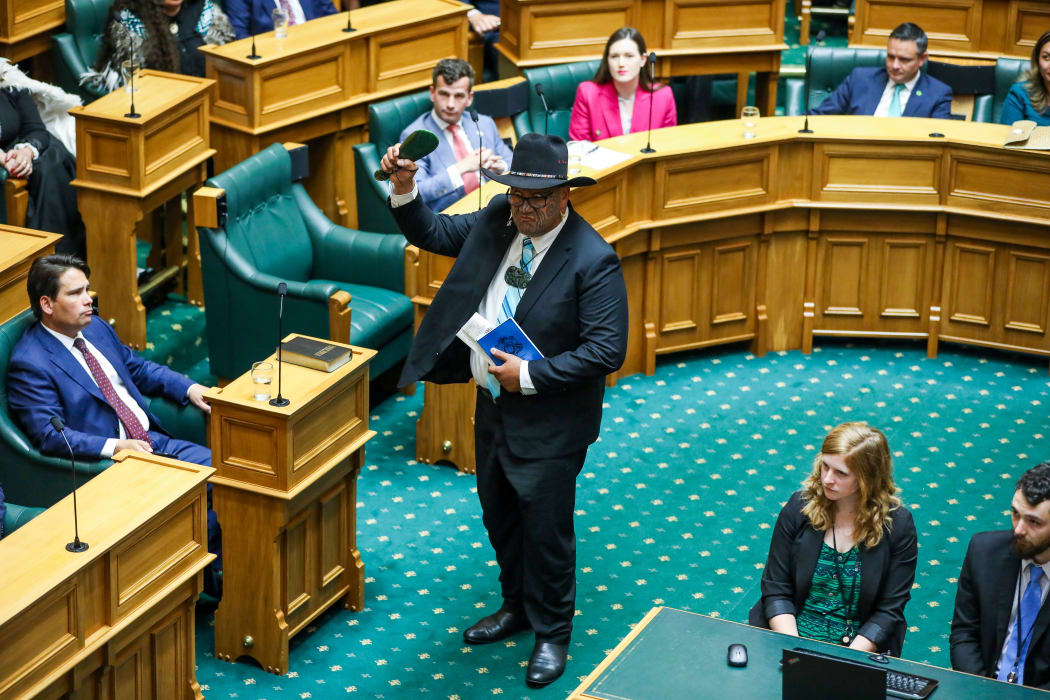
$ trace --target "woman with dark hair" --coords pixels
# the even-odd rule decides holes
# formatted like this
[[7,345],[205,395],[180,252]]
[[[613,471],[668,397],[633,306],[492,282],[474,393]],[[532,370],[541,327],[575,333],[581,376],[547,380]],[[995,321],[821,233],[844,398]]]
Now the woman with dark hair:
[[112,91],[123,84],[125,77],[121,73],[122,62],[130,59],[136,67],[203,77],[205,68],[204,56],[196,49],[204,44],[223,45],[234,38],[233,30],[227,17],[213,0],[116,0],[111,7],[97,62],[94,70],[81,76],[81,83],[108,91]]
[[635,28],[623,27],[612,34],[607,42],[602,59],[592,81],[584,81],[578,87],[570,119],[569,136],[571,140],[597,140],[647,130],[650,124],[650,107],[651,103],[652,128],[675,126],[678,120],[671,87],[651,84],[648,68],[646,44],[641,34]]
[[917,555],[917,536],[912,517],[897,496],[892,476],[892,460],[884,433],[863,423],[854,422],[838,425],[825,438],[810,475],[782,509],[774,528],[767,562],[761,581],[761,600],[750,610],[749,623],[786,634],[839,644],[866,651],[882,651],[899,657],[906,630],[904,611],[914,579]]
[[1001,113],[1000,122],[1008,125],[1020,120],[1031,120],[1042,126],[1050,126],[1050,30],[1038,39],[1033,49],[1030,67],[1024,80],[1013,85],[1007,95]]

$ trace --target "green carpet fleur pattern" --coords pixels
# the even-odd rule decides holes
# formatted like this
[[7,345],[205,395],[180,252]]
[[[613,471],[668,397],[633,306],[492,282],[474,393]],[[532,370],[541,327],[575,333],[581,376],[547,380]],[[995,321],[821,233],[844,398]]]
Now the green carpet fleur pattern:
[[462,644],[462,629],[500,607],[498,571],[482,525],[474,479],[445,465],[423,465],[413,460],[415,425],[424,392],[391,398],[373,410],[371,425],[379,434],[369,444],[358,492],[358,543],[366,569],[366,608],[358,613],[333,610],[293,640],[289,675],[274,677],[250,663],[227,664],[214,659],[210,612],[198,613],[198,678],[208,698],[426,697],[430,698],[565,697],[653,605],[667,605],[744,622],[757,596],[772,527],[781,506],[809,471],[824,434],[839,422],[862,419],[885,430],[894,454],[896,480],[917,524],[920,548],[915,588],[906,612],[910,628],[903,652],[907,658],[947,666],[948,636],[957,576],[969,537],[976,531],[1006,527],[1014,483],[1023,470],[1048,458],[1046,443],[1049,381],[1044,360],[945,347],[937,359],[927,359],[920,344],[870,346],[827,341],[810,355],[787,351],[758,358],[734,346],[662,359],[654,376],[631,376],[607,392],[601,439],[591,447],[577,487],[578,588],[576,617],[567,673],[547,690],[529,690],[523,676],[533,640],[527,633],[494,645],[473,647]]

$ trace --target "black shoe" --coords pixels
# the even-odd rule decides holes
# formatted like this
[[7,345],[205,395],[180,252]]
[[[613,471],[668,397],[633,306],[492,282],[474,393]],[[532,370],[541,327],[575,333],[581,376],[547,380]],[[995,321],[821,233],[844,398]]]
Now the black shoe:
[[537,640],[527,668],[526,681],[530,687],[542,687],[548,685],[562,675],[565,669],[568,645]]
[[486,644],[500,641],[520,632],[531,628],[523,611],[515,611],[504,606],[495,613],[485,617],[463,632],[463,640],[469,644]]

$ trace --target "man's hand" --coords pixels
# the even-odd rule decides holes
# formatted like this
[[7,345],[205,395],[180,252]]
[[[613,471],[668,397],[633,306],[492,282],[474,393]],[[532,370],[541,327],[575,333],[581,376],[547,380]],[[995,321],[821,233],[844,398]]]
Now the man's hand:
[[32,173],[33,167],[33,155],[32,150],[27,147],[9,150],[3,156],[2,164],[11,176],[18,178],[27,178]]
[[211,411],[211,407],[205,400],[203,395],[207,388],[200,384],[193,384],[189,389],[187,393],[188,400],[205,413],[210,415]]
[[479,152],[477,148],[456,163],[456,168],[461,175],[470,172],[477,172],[481,166],[492,159],[493,155],[492,151],[488,148],[484,148]]
[[153,448],[146,441],[131,439],[123,439],[116,442],[114,449],[114,454],[124,449],[149,453],[153,453]]
[[507,165],[500,155],[489,152],[489,156],[483,163],[483,167],[487,170],[500,174],[506,173]]
[[479,11],[468,14],[468,21],[475,32],[481,36],[488,32],[498,29],[500,26],[500,17],[495,15],[486,14]]
[[391,175],[390,180],[393,185],[393,192],[397,194],[407,194],[411,192],[414,186],[414,177],[418,167],[414,161],[399,158],[401,144],[398,143],[388,148],[381,160],[380,168]]
[[505,353],[493,347],[491,350],[492,355],[501,360],[503,360],[503,364],[498,367],[489,365],[488,372],[495,376],[504,391],[515,392],[520,392],[520,373],[521,359],[516,356]]

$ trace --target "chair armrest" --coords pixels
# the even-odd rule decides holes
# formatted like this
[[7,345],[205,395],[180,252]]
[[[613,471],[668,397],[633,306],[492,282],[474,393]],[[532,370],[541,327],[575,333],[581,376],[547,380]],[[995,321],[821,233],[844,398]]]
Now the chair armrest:
[[355,163],[359,163],[362,172],[367,178],[371,187],[375,193],[381,200],[385,201],[388,195],[388,192],[386,183],[375,180],[373,173],[380,168],[380,157],[375,145],[369,142],[356,145],[353,148],[355,156]]
[[149,400],[149,409],[156,417],[163,428],[176,438],[207,446],[207,417],[200,409],[191,403],[181,404],[174,402],[163,397],[155,397]]
[[524,134],[533,132],[528,111],[526,110],[512,116],[512,122],[515,132],[516,138],[520,139]]
[[993,108],[994,96],[989,94],[975,95],[971,120],[975,122],[990,123],[994,120],[992,118]]
[[804,78],[789,78],[784,81],[784,112],[785,116],[799,116],[804,114],[805,110],[805,90],[806,82]]
[[85,64],[72,35],[68,33],[61,33],[51,37],[56,49],[57,59],[54,64],[56,83],[66,91],[70,93],[80,95],[86,104],[103,95],[103,91],[89,88],[80,85],[80,76],[92,69]]
[[387,204],[388,195],[385,183],[375,181],[373,174],[379,163],[374,144],[365,143],[353,146],[354,154],[354,174],[357,193],[358,215],[358,225],[365,230],[386,233],[400,233]]
[[40,514],[44,512],[45,508],[28,507],[11,503],[5,503],[6,511],[3,524],[3,532],[4,536],[10,535],[14,531]]

